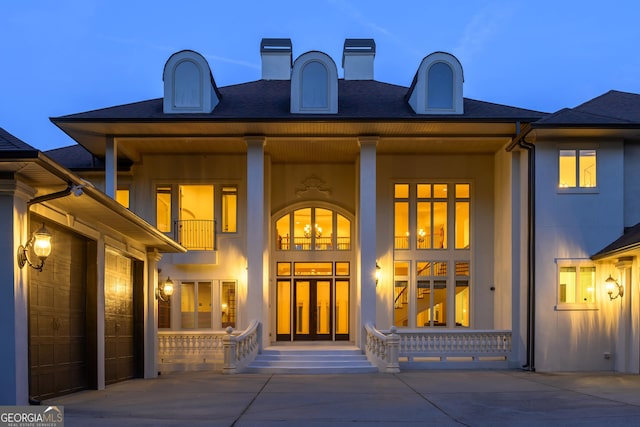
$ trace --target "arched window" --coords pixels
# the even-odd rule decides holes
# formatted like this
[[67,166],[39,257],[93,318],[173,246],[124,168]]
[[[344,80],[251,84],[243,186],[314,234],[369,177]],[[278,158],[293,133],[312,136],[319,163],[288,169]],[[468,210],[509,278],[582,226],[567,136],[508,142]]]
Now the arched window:
[[194,51],[186,50],[174,54],[170,57],[165,65],[163,77],[164,83],[164,91],[163,110],[164,114],[177,113],[211,113],[219,102],[220,98],[208,64],[204,57]]
[[437,62],[430,67],[428,72],[427,91],[427,109],[453,109],[453,71],[449,65],[443,62]]
[[282,216],[276,221],[276,249],[286,251],[306,251],[351,250],[351,221],[341,214],[329,209],[317,207],[306,207],[297,209]]
[[461,64],[453,55],[442,52],[435,52],[424,58],[419,67],[409,92],[409,103],[416,114],[464,114],[463,95],[463,73]]
[[338,83],[337,68],[331,57],[321,52],[314,51],[303,54],[294,62],[291,81],[291,113],[312,114],[335,114],[338,110]]
[[326,109],[328,106],[328,75],[326,67],[321,63],[317,61],[312,61],[305,65],[302,71],[302,84],[301,105],[302,109]]

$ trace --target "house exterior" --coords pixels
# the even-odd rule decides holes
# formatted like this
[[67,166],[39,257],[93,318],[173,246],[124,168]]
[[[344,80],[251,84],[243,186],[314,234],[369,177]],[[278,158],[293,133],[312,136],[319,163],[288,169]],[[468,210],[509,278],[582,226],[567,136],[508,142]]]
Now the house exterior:
[[[48,260],[42,272],[17,267],[12,254],[27,238],[27,220],[76,236],[89,247],[69,257],[85,256],[86,296],[87,339],[93,346],[83,372],[89,388],[135,376],[153,377],[160,370],[217,369],[224,336],[251,329],[262,347],[314,341],[351,343],[369,354],[373,343],[392,337],[400,344],[392,352],[401,369],[484,367],[497,360],[496,366],[546,371],[605,370],[640,373],[637,251],[640,241],[636,170],[640,132],[640,95],[611,92],[575,108],[550,114],[463,98],[464,68],[453,55],[438,51],[423,58],[409,87],[374,81],[375,42],[370,39],[345,39],[341,79],[333,58],[314,50],[293,58],[291,39],[261,40],[262,79],[247,83],[218,88],[205,58],[193,51],[176,52],[165,64],[163,98],[53,118],[53,122],[79,144],[42,154],[28,146],[36,171],[25,175],[16,138],[6,134],[1,170],[7,171],[6,186],[23,186],[36,196],[82,186],[112,218],[91,206],[75,206],[71,195],[33,204],[33,198],[8,190],[6,208],[15,221],[2,229],[12,243],[4,259],[15,286],[3,291],[15,301],[9,336],[20,338],[10,362],[20,368],[2,401],[8,403],[34,396],[34,350],[40,341],[33,331],[38,314],[56,316],[33,304],[33,296],[50,265]],[[120,308],[131,306],[132,332],[122,346],[134,346],[119,358],[104,349],[120,335],[109,332],[109,319],[120,326]],[[32,355],[29,365],[13,360],[26,352]],[[57,177],[50,182],[37,173],[42,169]],[[53,386],[52,394],[73,391]],[[615,282],[611,297],[603,288]],[[171,282],[174,295],[164,295]],[[31,392],[24,384],[31,377]]]

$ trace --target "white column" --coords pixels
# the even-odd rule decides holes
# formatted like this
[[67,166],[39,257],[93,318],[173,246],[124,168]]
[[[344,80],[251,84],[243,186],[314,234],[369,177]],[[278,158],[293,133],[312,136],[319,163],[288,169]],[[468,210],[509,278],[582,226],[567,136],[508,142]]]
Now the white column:
[[117,187],[117,141],[111,136],[107,137],[105,152],[105,193],[115,200]]
[[367,322],[375,323],[376,317],[376,285],[375,281],[376,267],[376,153],[378,137],[360,137],[358,141],[360,146],[359,183],[358,224],[358,248],[360,253],[357,285],[360,312],[356,338],[363,349],[366,344],[366,335],[363,330]]
[[28,214],[27,201],[34,196],[34,191],[22,183],[11,180],[0,180],[0,219],[0,235],[5,236],[4,241],[0,243],[0,269],[3,278],[0,288],[0,336],[2,340],[2,351],[0,351],[0,376],[2,383],[0,387],[0,405],[27,405],[29,397],[29,365],[28,304],[27,295],[28,289],[29,267],[25,265],[21,270],[18,266],[16,254],[20,244],[25,244],[29,238],[28,229]]
[[158,283],[158,263],[163,256],[156,250],[147,253],[145,286],[144,317],[144,360],[144,378],[153,378],[157,377],[158,369],[158,307],[156,296],[156,290]]
[[264,267],[263,251],[265,246],[264,225],[264,147],[266,140],[261,136],[247,137],[245,141],[247,145],[247,268],[247,278],[246,301],[245,307],[239,311],[245,314],[240,322],[239,327],[243,328],[247,327],[252,319],[263,321],[263,309]]

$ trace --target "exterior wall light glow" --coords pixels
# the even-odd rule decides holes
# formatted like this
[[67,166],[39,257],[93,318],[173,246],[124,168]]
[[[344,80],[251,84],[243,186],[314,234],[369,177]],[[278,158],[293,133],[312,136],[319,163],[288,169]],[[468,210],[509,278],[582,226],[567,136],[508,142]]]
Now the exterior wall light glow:
[[381,268],[376,261],[376,274],[375,272],[376,285],[378,285],[380,279],[381,273]]
[[[52,249],[51,242],[52,235],[48,231],[43,224],[41,228],[38,231],[34,232],[31,238],[25,246],[21,245],[19,246],[17,254],[17,261],[20,268],[23,268],[25,264],[26,264],[40,272],[43,270],[44,264]],[[30,258],[31,249],[39,259],[39,263],[35,265]]]
[[609,277],[605,281],[605,287],[610,299],[613,300],[619,297],[624,297],[624,287],[617,282],[610,274]]
[[163,301],[168,301],[173,293],[174,289],[174,285],[172,280],[168,276],[166,280],[157,286],[156,293],[156,299],[159,299]]

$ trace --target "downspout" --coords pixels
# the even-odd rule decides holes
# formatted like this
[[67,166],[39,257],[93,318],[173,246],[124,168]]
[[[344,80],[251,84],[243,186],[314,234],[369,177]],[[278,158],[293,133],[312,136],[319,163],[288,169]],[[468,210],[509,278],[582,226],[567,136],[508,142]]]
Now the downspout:
[[512,151],[516,145],[528,151],[528,180],[527,185],[528,189],[527,200],[528,198],[527,217],[527,236],[528,240],[527,249],[527,325],[526,348],[526,362],[522,369],[535,372],[535,298],[536,294],[535,283],[535,189],[535,145],[531,143],[526,142],[525,138],[531,130],[530,125],[525,125],[526,129],[522,133],[521,128],[521,124],[518,120],[516,123],[516,139],[507,147],[507,151]]

